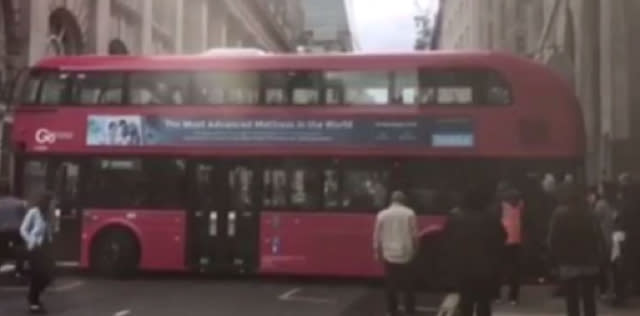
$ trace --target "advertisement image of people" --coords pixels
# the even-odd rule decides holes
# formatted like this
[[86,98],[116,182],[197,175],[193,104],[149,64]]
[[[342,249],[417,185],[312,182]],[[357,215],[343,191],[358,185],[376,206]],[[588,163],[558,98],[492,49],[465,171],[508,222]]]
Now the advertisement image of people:
[[142,145],[142,120],[140,116],[134,115],[91,115],[88,117],[87,136],[87,145],[94,146],[137,146]]

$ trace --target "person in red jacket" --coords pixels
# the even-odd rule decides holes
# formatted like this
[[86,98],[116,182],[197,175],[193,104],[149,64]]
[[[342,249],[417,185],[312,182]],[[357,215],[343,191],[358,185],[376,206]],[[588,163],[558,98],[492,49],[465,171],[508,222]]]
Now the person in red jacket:
[[507,183],[502,181],[498,188],[498,215],[507,235],[503,248],[502,257],[501,277],[499,279],[497,293],[497,299],[499,300],[501,296],[500,289],[502,282],[505,278],[509,286],[508,299],[512,305],[516,305],[519,299],[520,281],[521,252],[522,238],[522,214],[524,210],[524,204],[520,192]]

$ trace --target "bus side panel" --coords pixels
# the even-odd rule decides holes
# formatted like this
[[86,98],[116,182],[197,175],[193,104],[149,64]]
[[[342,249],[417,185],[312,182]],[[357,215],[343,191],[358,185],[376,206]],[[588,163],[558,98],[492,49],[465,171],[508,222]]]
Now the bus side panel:
[[[369,214],[338,214],[270,212],[262,212],[261,224],[260,273],[269,274],[322,275],[359,277],[370,277],[383,275],[382,265],[375,261],[372,246],[372,238],[375,215]],[[420,229],[439,229],[444,221],[443,217],[420,217],[419,222]]]
[[84,218],[82,240],[82,254],[81,267],[90,267],[91,245],[102,231],[114,227],[123,227],[128,229],[137,237],[140,247],[140,260],[139,269],[147,271],[186,271],[185,258],[185,211],[177,210],[173,211],[143,210],[109,210],[89,209],[84,212]]

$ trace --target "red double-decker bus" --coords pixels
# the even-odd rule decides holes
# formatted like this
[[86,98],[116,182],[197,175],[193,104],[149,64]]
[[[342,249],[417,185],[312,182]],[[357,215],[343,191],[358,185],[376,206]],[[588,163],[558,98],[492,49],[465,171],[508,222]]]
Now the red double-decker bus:
[[579,107],[569,86],[551,71],[529,60],[496,53],[440,53],[340,55],[182,56],[176,57],[85,56],[52,58],[42,61],[30,71],[15,101],[12,135],[15,186],[24,197],[47,188],[59,196],[55,220],[57,260],[108,274],[125,274],[138,270],[217,271],[274,274],[348,276],[376,276],[382,270],[372,257],[371,236],[375,214],[386,206],[389,193],[397,188],[406,192],[423,228],[442,226],[447,212],[455,203],[455,192],[472,181],[492,186],[502,177],[538,172],[579,173],[583,157],[583,132]]

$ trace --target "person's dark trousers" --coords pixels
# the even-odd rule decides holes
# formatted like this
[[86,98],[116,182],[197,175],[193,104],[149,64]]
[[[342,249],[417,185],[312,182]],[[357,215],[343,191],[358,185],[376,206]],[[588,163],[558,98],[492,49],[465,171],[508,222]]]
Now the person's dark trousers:
[[500,271],[498,280],[494,284],[495,288],[494,293],[496,299],[501,299],[501,287],[503,281],[508,285],[508,300],[513,301],[518,301],[520,292],[520,268],[521,264],[520,260],[521,253],[521,249],[520,245],[508,245],[504,247],[502,258],[502,271]]
[[387,262],[385,265],[385,290],[389,315],[398,315],[398,297],[401,292],[404,297],[405,314],[411,315],[415,314],[415,294],[413,280],[411,273],[411,264],[396,264]]
[[9,241],[8,235],[6,233],[0,232],[0,265],[4,264],[4,261],[9,259],[10,256]]
[[[566,293],[567,315],[570,316],[596,316],[595,288],[596,282],[596,277],[583,277],[570,278],[564,282]],[[583,314],[580,313],[580,306],[582,302]]]
[[13,256],[15,260],[15,272],[16,276],[24,276],[25,270],[25,264],[27,260],[27,252],[24,245],[22,238],[18,233],[14,237],[12,245],[12,250]]
[[27,299],[30,305],[41,305],[40,297],[42,293],[51,282],[52,280],[53,267],[54,265],[50,250],[50,246],[45,245],[40,247],[35,248],[29,252],[29,262],[31,269],[31,275]]
[[619,260],[611,264],[613,277],[614,300],[614,304],[624,304],[626,300],[626,295],[627,277],[624,266],[622,260]]
[[495,284],[495,280],[488,278],[484,279],[480,278],[468,278],[460,281],[459,287],[460,301],[459,305],[461,316],[489,316],[492,314],[491,307],[492,289]]
[[600,268],[600,272],[598,276],[598,285],[599,293],[602,295],[607,293],[610,289],[610,278],[612,270],[612,267],[610,263],[603,263]]
[[629,258],[631,259],[627,261],[627,266],[626,270],[627,276],[631,280],[633,292],[631,293],[634,295],[640,295],[640,253],[635,253],[633,257]]

